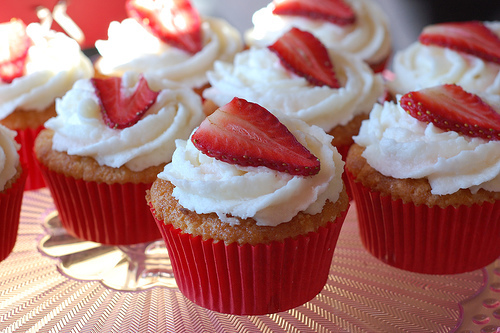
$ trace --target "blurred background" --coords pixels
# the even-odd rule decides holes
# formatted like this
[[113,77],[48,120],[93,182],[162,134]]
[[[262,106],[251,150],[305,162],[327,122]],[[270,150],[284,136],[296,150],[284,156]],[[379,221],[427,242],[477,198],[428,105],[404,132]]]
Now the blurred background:
[[[448,21],[479,20],[484,21],[500,21],[500,0],[371,0],[378,3],[386,12],[390,20],[390,26],[393,36],[393,42],[394,50],[402,49],[415,40],[424,26],[433,23]],[[96,39],[107,39],[107,27],[112,20],[121,20],[126,17],[124,6],[125,0],[68,0],[64,1],[56,0],[0,0],[0,22],[4,22],[15,16],[22,18],[27,23],[40,20],[37,16],[37,8],[45,7],[52,11],[57,4],[67,3],[67,13],[83,31],[86,37],[83,48],[92,48]],[[267,5],[272,0],[191,0],[203,15],[218,16],[226,19],[242,32],[251,27],[251,19],[253,12]],[[56,29],[57,24],[53,24]]]
[[[500,0],[371,0],[380,4],[388,15],[394,43],[394,50],[400,50],[416,40],[422,28],[426,25],[433,23],[448,21],[478,20],[485,21],[500,21]],[[242,31],[251,27],[251,15],[257,10],[267,5],[271,0],[254,0],[250,1],[240,0],[193,0],[199,8],[212,15],[226,18],[232,24]]]

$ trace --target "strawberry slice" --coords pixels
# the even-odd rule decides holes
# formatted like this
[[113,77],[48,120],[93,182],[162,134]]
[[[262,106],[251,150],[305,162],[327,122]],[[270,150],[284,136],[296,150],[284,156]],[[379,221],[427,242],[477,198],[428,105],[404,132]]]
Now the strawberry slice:
[[313,19],[325,20],[337,25],[344,26],[354,23],[356,18],[354,11],[344,0],[317,0],[313,1],[309,0],[274,0],[273,2],[274,6],[273,13],[277,15],[285,15],[300,16]]
[[283,35],[273,44],[267,47],[279,57],[282,65],[289,70],[302,77],[312,84],[318,86],[327,86],[331,88],[339,88],[340,86],[335,74],[332,63],[326,48],[314,35],[308,32],[294,27]]
[[400,106],[409,114],[420,121],[431,122],[440,129],[447,131],[451,130],[470,137],[479,137],[488,140],[500,140],[500,114],[478,96],[474,94],[467,92],[457,85],[451,84],[442,85],[408,93],[400,98]]
[[202,49],[202,42],[201,21],[200,16],[196,9],[192,6],[189,0],[127,0],[126,7],[129,16],[134,18],[154,35],[164,42],[189,53],[194,54]]
[[427,45],[434,45],[449,48],[461,52],[467,53],[483,59],[490,62],[500,64],[500,37],[497,35],[481,22],[477,21],[469,21],[465,22],[454,22],[435,24],[424,28],[419,38],[420,43]]
[[107,126],[113,129],[121,129],[132,126],[139,121],[146,112],[155,102],[159,92],[155,92],[150,89],[145,78],[141,76],[132,94],[125,94],[121,84],[123,80],[119,77],[99,78],[92,78],[91,81],[95,89],[100,102],[102,117]]
[[16,78],[23,76],[29,48],[32,43],[30,38],[26,33],[26,25],[22,20],[13,18],[10,22],[0,24],[0,80],[6,83],[11,83]]
[[277,171],[304,176],[318,174],[320,167],[320,162],[308,149],[298,142],[294,135],[272,114],[264,108],[254,103],[250,103],[243,99],[235,98],[230,102],[218,109],[204,120],[193,134],[191,139],[194,145],[203,153],[216,159],[232,164],[244,166],[264,166]]

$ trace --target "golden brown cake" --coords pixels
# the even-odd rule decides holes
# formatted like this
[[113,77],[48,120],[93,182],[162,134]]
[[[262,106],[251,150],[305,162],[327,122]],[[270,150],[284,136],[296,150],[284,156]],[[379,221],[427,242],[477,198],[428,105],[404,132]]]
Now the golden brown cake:
[[349,201],[346,192],[342,192],[338,201],[334,203],[327,201],[322,211],[314,215],[307,214],[300,212],[291,220],[287,223],[278,225],[273,227],[257,225],[255,220],[248,218],[244,220],[239,219],[239,224],[231,226],[221,221],[216,213],[204,214],[198,214],[182,207],[172,195],[173,185],[168,181],[158,178],[153,184],[148,194],[147,198],[155,212],[155,217],[160,220],[170,221],[173,227],[193,236],[201,236],[203,240],[212,239],[216,241],[223,241],[227,244],[233,243],[254,245],[259,244],[267,244],[274,241],[282,241],[287,238],[291,238],[311,232],[315,232],[327,223],[334,220],[347,210]]
[[16,110],[5,118],[0,120],[0,124],[17,131],[29,129],[35,130],[42,126],[50,118],[56,116],[55,105],[54,103],[42,111],[36,110],[21,110],[23,109]]
[[157,175],[170,160],[177,138],[187,138],[193,129],[204,119],[200,97],[191,90],[172,83],[153,79],[147,80],[141,75],[130,72],[120,77],[101,77],[78,81],[73,87],[57,104],[57,116],[49,119],[35,141],[35,154],[43,175],[54,199],[62,224],[70,234],[81,239],[112,245],[126,245],[148,242],[161,238],[144,197]]
[[134,171],[125,166],[116,168],[105,165],[100,165],[94,158],[86,156],[70,155],[68,153],[56,151],[52,149],[52,139],[55,131],[49,129],[44,129],[39,134],[35,141],[35,146],[34,150],[38,161],[47,168],[53,171],[75,179],[79,179],[91,182],[99,182],[111,184],[116,183],[120,184],[129,183],[137,184],[138,183],[151,183],[155,180],[158,173],[163,170],[165,163],[160,164],[156,166],[152,166],[140,171]]
[[357,210],[361,239],[366,249],[373,255],[389,265],[413,272],[432,274],[458,274],[481,268],[493,262],[500,254],[500,190],[497,186],[500,167],[500,140],[500,106],[495,98],[485,95],[479,96],[471,93],[456,85],[442,85],[411,92],[399,97],[397,103],[393,101],[375,105],[368,120],[363,122],[359,134],[354,137],[355,144],[349,150],[346,161],[346,171]]
[[349,201],[342,178],[344,164],[340,155],[331,144],[332,137],[318,127],[312,127],[300,120],[282,115],[278,118],[257,104],[234,98],[230,103],[218,109],[205,119],[187,141],[179,140],[172,160],[158,176],[146,197],[167,246],[178,286],[183,294],[198,305],[224,313],[254,315],[284,311],[304,303],[318,294],[326,282],[339,233],[349,206]]
[[385,196],[390,196],[395,200],[400,199],[405,203],[413,203],[416,205],[425,205],[429,207],[436,206],[443,208],[450,206],[457,207],[461,205],[470,206],[474,204],[480,204],[484,202],[494,202],[500,199],[500,192],[492,192],[481,189],[477,192],[473,194],[469,189],[461,189],[451,194],[443,195],[436,195],[431,193],[431,187],[428,180],[424,178],[416,179],[411,178],[407,179],[397,179],[389,176],[385,176],[369,165],[366,160],[362,155],[364,148],[356,144],[350,148],[346,162],[346,167],[355,179],[366,187],[378,192]]
[[[93,74],[93,68],[91,62],[82,52],[77,42],[66,35],[46,28],[37,23],[32,23],[27,26],[20,19],[13,19],[2,24],[4,32],[0,38],[8,38],[3,45],[8,45],[12,40],[17,42],[9,47],[11,59],[4,59],[0,71],[0,124],[18,132],[16,140],[22,144],[20,154],[22,162],[27,166],[28,174],[26,189],[31,190],[45,186],[32,152],[34,140],[46,121],[56,115],[55,108],[55,100],[60,97],[71,88],[74,82],[82,78],[90,78]],[[5,71],[2,66],[8,66]]]

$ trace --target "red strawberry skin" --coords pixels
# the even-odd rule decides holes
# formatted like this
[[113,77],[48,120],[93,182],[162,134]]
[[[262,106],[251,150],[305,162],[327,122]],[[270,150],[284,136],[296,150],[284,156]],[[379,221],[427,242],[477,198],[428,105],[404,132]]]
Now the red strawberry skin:
[[276,15],[289,15],[307,17],[307,18],[323,20],[342,26],[352,24],[355,22],[356,17],[353,10],[345,1],[341,0],[275,0],[273,2],[274,6],[273,13]]
[[191,138],[193,143],[202,153],[227,163],[253,167],[264,166],[277,171],[284,172],[294,175],[307,176],[317,174],[320,169],[320,162],[308,149],[298,142],[294,135],[272,114],[261,106],[235,97],[231,102],[220,108],[202,122]]
[[107,126],[113,129],[123,129],[131,126],[138,122],[152,105],[154,104],[159,93],[151,90],[145,78],[141,76],[133,93],[127,96],[124,95],[121,83],[122,79],[120,77],[98,78],[90,79],[93,85],[100,102],[102,117]]
[[446,84],[408,93],[401,97],[400,102],[401,107],[409,114],[415,118],[423,122],[432,123],[439,128],[446,131],[454,131],[470,137],[477,137],[489,140],[500,140],[500,114],[478,96],[474,94],[467,92],[457,85],[451,84]]
[[201,20],[198,12],[191,4],[189,0],[127,0],[126,7],[129,16],[135,19],[144,26],[151,31],[151,33],[166,43],[192,54],[199,52],[203,48],[202,41]]
[[0,24],[0,49],[2,49],[1,55],[5,55],[5,57],[0,56],[0,80],[6,83],[11,83],[16,78],[23,76],[28,52],[32,42],[28,35],[26,33],[26,25],[21,19],[13,19],[9,22]]
[[481,22],[477,21],[469,21],[465,22],[451,22],[432,25],[424,28],[419,38],[420,43],[427,45],[434,45],[449,48],[461,52],[467,53],[483,59],[483,60],[500,64],[500,37],[497,35]]
[[281,63],[284,67],[298,75],[303,77],[312,84],[318,86],[327,86],[331,88],[339,88],[340,85],[336,77],[332,63],[326,48],[314,35],[309,32],[293,27],[283,35],[273,44],[267,47],[280,58]]

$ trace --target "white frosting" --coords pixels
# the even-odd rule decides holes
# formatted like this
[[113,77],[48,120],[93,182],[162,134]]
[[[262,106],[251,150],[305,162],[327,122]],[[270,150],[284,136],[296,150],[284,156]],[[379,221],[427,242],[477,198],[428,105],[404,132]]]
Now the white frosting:
[[78,79],[93,77],[94,73],[92,63],[82,52],[77,42],[64,34],[45,29],[39,23],[32,23],[27,26],[27,34],[34,43],[29,49],[26,61],[25,75],[15,79],[9,84],[0,82],[0,119],[4,118],[17,109],[42,111],[51,105],[55,99],[64,95]]
[[311,214],[315,214],[321,212],[326,201],[336,202],[343,187],[341,178],[344,164],[339,153],[331,144],[332,137],[319,128],[309,126],[300,120],[279,116],[281,120],[297,138],[305,146],[321,161],[320,173],[311,177],[293,176],[287,173],[275,171],[265,167],[243,167],[223,162],[207,156],[195,148],[191,141],[176,140],[177,147],[172,158],[172,162],[157,176],[174,184],[173,194],[182,206],[199,214],[216,212],[221,220],[230,224],[237,224],[237,220],[228,216],[229,214],[235,217],[256,219],[258,225],[274,226],[289,221],[300,211]]
[[[454,193],[460,189],[469,189],[474,193],[481,188],[489,191],[500,192],[500,141],[487,141],[480,138],[472,138],[460,135],[453,131],[446,132],[432,125],[421,122],[407,114],[400,106],[388,101],[383,105],[375,105],[370,115],[370,119],[363,122],[358,136],[354,137],[354,142],[366,148],[362,155],[372,167],[384,175],[400,179],[414,179],[427,178],[431,186],[433,194],[442,195]],[[500,95],[487,100],[496,110],[500,112]]]
[[382,79],[379,74],[375,75],[364,62],[351,56],[331,50],[329,52],[338,79],[341,85],[340,89],[333,89],[326,86],[320,87],[312,85],[305,79],[294,74],[282,66],[277,55],[266,48],[252,48],[236,55],[234,63],[216,62],[214,70],[207,73],[211,87],[204,91],[203,96],[220,106],[227,104],[236,96],[258,104],[271,111],[278,110],[290,116],[299,118],[311,125],[316,125],[328,131],[338,125],[345,125],[356,115],[369,112],[379,96],[383,94],[384,88]]
[[128,18],[120,22],[115,21],[111,22],[108,32],[108,40],[98,40],[95,44],[101,56],[96,65],[96,69],[105,75],[121,75],[127,71],[143,72],[146,78],[163,78],[182,83],[190,87],[200,87],[207,83],[205,72],[213,68],[214,60],[232,61],[234,54],[242,50],[242,41],[239,32],[225,21],[213,18],[203,18],[202,23],[203,49],[194,55],[188,53],[161,41],[138,23],[135,19]]
[[[53,150],[66,152],[71,155],[89,156],[95,159],[99,164],[117,168],[123,165],[134,171],[140,171],[149,167],[169,162],[175,147],[174,139],[183,138],[188,138],[192,130],[201,123],[204,118],[200,97],[190,89],[180,87],[176,84],[170,82],[158,80],[148,80],[149,85],[152,90],[160,92],[155,102],[141,119],[133,126],[123,129],[111,129],[103,122],[98,99],[93,86],[90,80],[81,80],[76,82],[73,88],[63,98],[56,101],[57,117],[50,119],[45,123],[45,127],[54,130],[53,145]],[[138,80],[139,74],[130,72],[124,74],[122,81],[122,89],[133,91]]]
[[[500,65],[492,62],[485,61],[480,58],[444,47],[425,45],[415,42],[405,49],[396,53],[393,60],[393,70],[396,78],[388,84],[390,90],[396,94],[400,94],[442,84],[451,83],[458,84],[468,91],[475,93],[484,93],[500,95]],[[500,36],[500,22],[485,22],[486,26]]]
[[284,15],[276,15],[272,13],[274,7],[273,3],[255,12],[252,18],[253,26],[245,35],[245,42],[249,45],[262,47],[272,44],[282,35],[293,27],[311,32],[328,47],[351,53],[371,64],[379,63],[389,56],[392,48],[391,35],[389,29],[388,18],[375,1],[369,0],[345,0],[354,10],[356,17],[355,23],[347,26],[340,26],[324,20],[316,20],[304,17]]
[[3,191],[7,182],[15,176],[17,172],[17,168],[20,160],[18,152],[20,146],[15,140],[15,136],[18,134],[14,131],[9,129],[2,125],[0,125],[0,191]]

